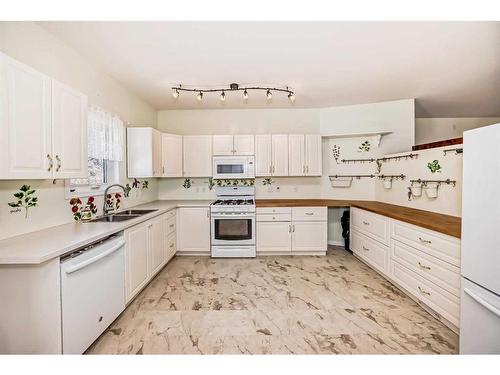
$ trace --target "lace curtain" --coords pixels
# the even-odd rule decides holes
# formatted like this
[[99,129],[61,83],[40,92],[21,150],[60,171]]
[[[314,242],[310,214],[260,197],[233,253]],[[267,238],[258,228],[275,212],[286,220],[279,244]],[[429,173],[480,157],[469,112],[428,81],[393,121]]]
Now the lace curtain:
[[113,161],[122,161],[124,153],[124,125],[122,120],[115,115],[110,114],[99,108],[91,107],[88,113],[88,146],[89,158],[102,159]]

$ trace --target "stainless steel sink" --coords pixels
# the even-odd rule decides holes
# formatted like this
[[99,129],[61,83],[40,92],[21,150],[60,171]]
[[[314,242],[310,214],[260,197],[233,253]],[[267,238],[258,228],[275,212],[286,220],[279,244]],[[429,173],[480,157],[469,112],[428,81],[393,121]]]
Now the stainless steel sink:
[[139,216],[144,215],[149,213],[157,211],[157,209],[142,210],[138,209],[129,209],[131,210],[127,210],[115,213],[114,216],[130,216],[128,215]]
[[140,215],[109,215],[107,216],[100,217],[92,220],[89,222],[119,222],[128,220],[136,218],[142,216]]

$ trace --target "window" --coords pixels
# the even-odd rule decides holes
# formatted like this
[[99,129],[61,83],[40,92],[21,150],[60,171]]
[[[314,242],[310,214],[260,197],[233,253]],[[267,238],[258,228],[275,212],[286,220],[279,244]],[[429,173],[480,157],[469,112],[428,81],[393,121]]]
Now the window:
[[118,117],[105,112],[98,108],[90,108],[88,114],[88,178],[83,178],[66,180],[66,198],[71,198],[76,196],[83,197],[93,195],[102,195],[108,185],[119,182],[120,163],[123,159],[124,147],[124,130],[123,123]]

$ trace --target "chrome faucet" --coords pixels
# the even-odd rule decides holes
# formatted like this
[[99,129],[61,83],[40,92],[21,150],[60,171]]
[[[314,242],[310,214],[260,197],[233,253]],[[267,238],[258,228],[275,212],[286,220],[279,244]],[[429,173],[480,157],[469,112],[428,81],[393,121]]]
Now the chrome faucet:
[[119,187],[123,190],[124,194],[124,197],[128,197],[128,193],[127,189],[123,186],[119,184],[112,184],[107,187],[104,192],[103,212],[103,215],[107,215],[110,210],[106,206],[107,197],[109,189],[113,188],[114,187]]

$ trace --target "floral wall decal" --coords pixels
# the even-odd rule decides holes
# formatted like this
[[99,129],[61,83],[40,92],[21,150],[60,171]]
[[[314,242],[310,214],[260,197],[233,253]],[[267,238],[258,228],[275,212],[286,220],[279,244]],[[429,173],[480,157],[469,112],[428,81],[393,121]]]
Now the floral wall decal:
[[245,186],[254,186],[256,180],[252,179],[240,179],[242,180],[234,179],[218,179],[214,181],[217,186],[236,186],[240,185]]
[[340,146],[336,145],[333,145],[332,150],[333,156],[337,164],[339,164],[340,152]]
[[262,180],[262,184],[265,186],[268,185],[272,185],[275,181],[271,179],[273,178],[265,178]]
[[80,220],[84,221],[91,220],[93,216],[97,213],[97,207],[95,204],[95,197],[91,196],[87,198],[87,204],[82,207],[82,202],[80,198],[72,198],[70,201],[71,208],[75,222]]
[[214,179],[213,178],[209,178],[208,181],[208,186],[209,190],[212,190],[215,185]]
[[142,182],[142,189],[148,189],[149,187],[149,181],[145,180],[143,181]]
[[370,141],[366,140],[358,147],[358,152],[366,152],[370,151],[371,145]]
[[[28,209],[32,207],[36,207],[38,204],[38,197],[35,196],[36,190],[32,189],[30,185],[22,185],[19,192],[13,194],[17,200],[14,202],[7,203],[11,207],[20,209],[24,207],[25,213],[25,218],[29,217],[28,216]],[[11,211],[11,213],[18,212],[17,211]]]
[[439,172],[440,173],[442,168],[440,165],[438,160],[433,160],[433,161],[428,163],[427,166],[429,170],[433,173]]
[[186,190],[187,189],[191,188],[192,184],[192,183],[191,179],[188,178],[184,180],[183,186]]
[[122,195],[119,193],[116,193],[112,194],[108,194],[106,197],[106,206],[108,210],[108,212],[111,211],[115,211],[119,209],[120,208]]

